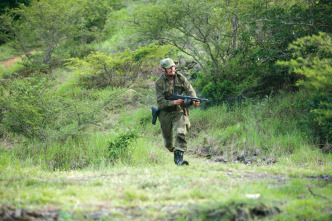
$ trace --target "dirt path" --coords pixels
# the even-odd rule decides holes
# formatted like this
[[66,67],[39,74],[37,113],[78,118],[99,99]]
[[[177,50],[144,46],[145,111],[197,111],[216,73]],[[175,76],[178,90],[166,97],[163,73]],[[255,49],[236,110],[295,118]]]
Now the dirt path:
[[[13,58],[8,59],[4,61],[0,62],[0,64],[4,66],[4,68],[8,68],[15,64],[17,62],[22,60],[26,55],[27,54],[21,54],[23,55],[13,57]],[[40,50],[39,48],[37,49],[32,50],[28,53],[33,54]]]

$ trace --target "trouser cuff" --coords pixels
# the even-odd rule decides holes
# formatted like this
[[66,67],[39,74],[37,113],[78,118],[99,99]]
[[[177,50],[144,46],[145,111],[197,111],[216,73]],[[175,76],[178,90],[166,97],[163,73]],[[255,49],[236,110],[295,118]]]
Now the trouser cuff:
[[186,152],[187,150],[187,148],[185,147],[176,147],[175,146],[174,151],[179,151]]
[[166,144],[166,146],[165,146],[170,152],[174,152],[174,148],[173,144]]

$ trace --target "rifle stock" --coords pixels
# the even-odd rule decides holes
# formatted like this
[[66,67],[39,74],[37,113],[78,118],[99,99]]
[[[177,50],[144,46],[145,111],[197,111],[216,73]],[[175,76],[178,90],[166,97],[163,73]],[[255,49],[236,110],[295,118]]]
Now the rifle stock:
[[159,114],[159,109],[156,107],[152,106],[151,108],[152,112],[152,124],[155,125]]

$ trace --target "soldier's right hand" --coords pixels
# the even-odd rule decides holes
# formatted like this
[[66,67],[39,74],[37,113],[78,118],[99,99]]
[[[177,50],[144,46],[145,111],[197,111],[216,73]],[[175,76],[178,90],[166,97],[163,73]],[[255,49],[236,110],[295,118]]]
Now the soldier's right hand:
[[179,100],[174,100],[173,103],[175,105],[183,105],[184,104],[184,100],[182,99],[177,99]]

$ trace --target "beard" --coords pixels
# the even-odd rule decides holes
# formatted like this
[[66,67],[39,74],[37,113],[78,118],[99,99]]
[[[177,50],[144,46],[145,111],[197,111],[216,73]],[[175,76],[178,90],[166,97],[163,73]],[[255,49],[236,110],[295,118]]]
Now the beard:
[[167,73],[169,76],[174,76],[175,74],[175,70],[174,72],[172,71],[171,71]]

